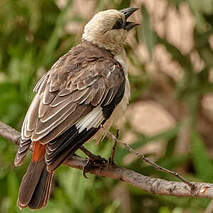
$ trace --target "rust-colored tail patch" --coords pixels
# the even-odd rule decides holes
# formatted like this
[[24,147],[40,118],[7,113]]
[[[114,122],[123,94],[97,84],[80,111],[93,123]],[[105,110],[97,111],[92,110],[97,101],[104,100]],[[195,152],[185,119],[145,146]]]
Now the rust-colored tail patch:
[[44,157],[46,148],[46,145],[43,145],[38,142],[34,142],[34,147],[33,152],[32,161],[35,162],[41,161]]

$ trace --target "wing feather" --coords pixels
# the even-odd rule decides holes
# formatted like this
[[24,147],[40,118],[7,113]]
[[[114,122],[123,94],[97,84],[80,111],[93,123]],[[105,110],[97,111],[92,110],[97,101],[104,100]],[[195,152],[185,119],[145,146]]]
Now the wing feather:
[[[92,109],[92,107],[91,106],[87,107],[88,106],[80,105],[82,106],[78,106],[73,113],[68,116],[63,122],[64,123],[59,124],[54,130],[55,131],[50,131],[47,135],[39,140],[41,144],[46,144],[53,140],[59,136],[64,132],[72,127],[79,119],[79,117],[83,117],[87,115]],[[61,143],[59,140],[58,143]]]
[[43,104],[48,105],[52,102],[56,95],[57,95],[56,92],[50,92],[48,87],[47,89],[45,89],[43,94],[41,95],[43,96],[42,101]]
[[[40,121],[43,123],[45,123],[49,121],[50,119],[50,121],[58,116],[61,116],[59,115],[63,114],[69,110],[70,115],[75,110],[76,106],[76,104],[74,104],[70,101],[67,101],[55,107],[51,107],[51,108],[49,107],[45,109],[47,109],[45,113],[41,118],[40,116]],[[43,105],[46,106],[48,105]]]
[[61,123],[74,111],[77,106],[77,104],[70,103],[59,112],[53,117],[52,117],[45,122],[43,122],[39,119],[38,119],[36,124],[36,128],[33,135],[32,136],[32,140],[34,141],[38,141],[43,137],[45,136],[56,127]]
[[61,104],[65,102],[68,102],[70,98],[70,93],[65,96],[59,96],[59,95],[55,97],[51,103],[50,102],[50,107],[56,107]]

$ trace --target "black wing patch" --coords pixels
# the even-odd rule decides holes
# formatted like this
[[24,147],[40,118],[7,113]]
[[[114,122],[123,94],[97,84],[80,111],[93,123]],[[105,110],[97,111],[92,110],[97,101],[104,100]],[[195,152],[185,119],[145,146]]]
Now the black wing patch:
[[[46,156],[46,161],[48,170],[51,171],[55,170],[67,157],[73,153],[96,133],[100,127],[98,128],[92,128],[88,130],[84,130],[80,133],[79,134],[78,130],[75,125],[69,129],[64,133],[57,138],[50,142],[47,147]],[[58,148],[58,144],[60,144],[59,146]]]

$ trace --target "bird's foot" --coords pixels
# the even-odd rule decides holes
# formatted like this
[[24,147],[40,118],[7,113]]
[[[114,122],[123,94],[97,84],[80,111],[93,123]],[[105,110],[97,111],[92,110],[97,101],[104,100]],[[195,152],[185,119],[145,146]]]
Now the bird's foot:
[[87,162],[83,169],[83,176],[86,178],[88,178],[86,174],[87,173],[93,169],[99,168],[101,169],[107,165],[108,163],[109,162],[105,159],[99,156],[93,155],[93,156],[88,158]]

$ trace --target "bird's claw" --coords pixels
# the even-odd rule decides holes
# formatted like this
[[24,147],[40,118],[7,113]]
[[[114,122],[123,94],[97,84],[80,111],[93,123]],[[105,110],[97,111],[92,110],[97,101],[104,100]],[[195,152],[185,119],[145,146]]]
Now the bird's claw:
[[88,157],[86,165],[83,167],[83,175],[86,179],[87,178],[89,177],[85,174],[90,170],[91,166],[91,162],[89,158]]
[[83,175],[86,179],[87,178],[89,177],[85,174],[87,173],[93,169],[97,168],[101,168],[100,169],[107,165],[108,163],[109,162],[105,159],[99,156],[95,156],[92,158],[88,158],[86,165],[83,168]]

